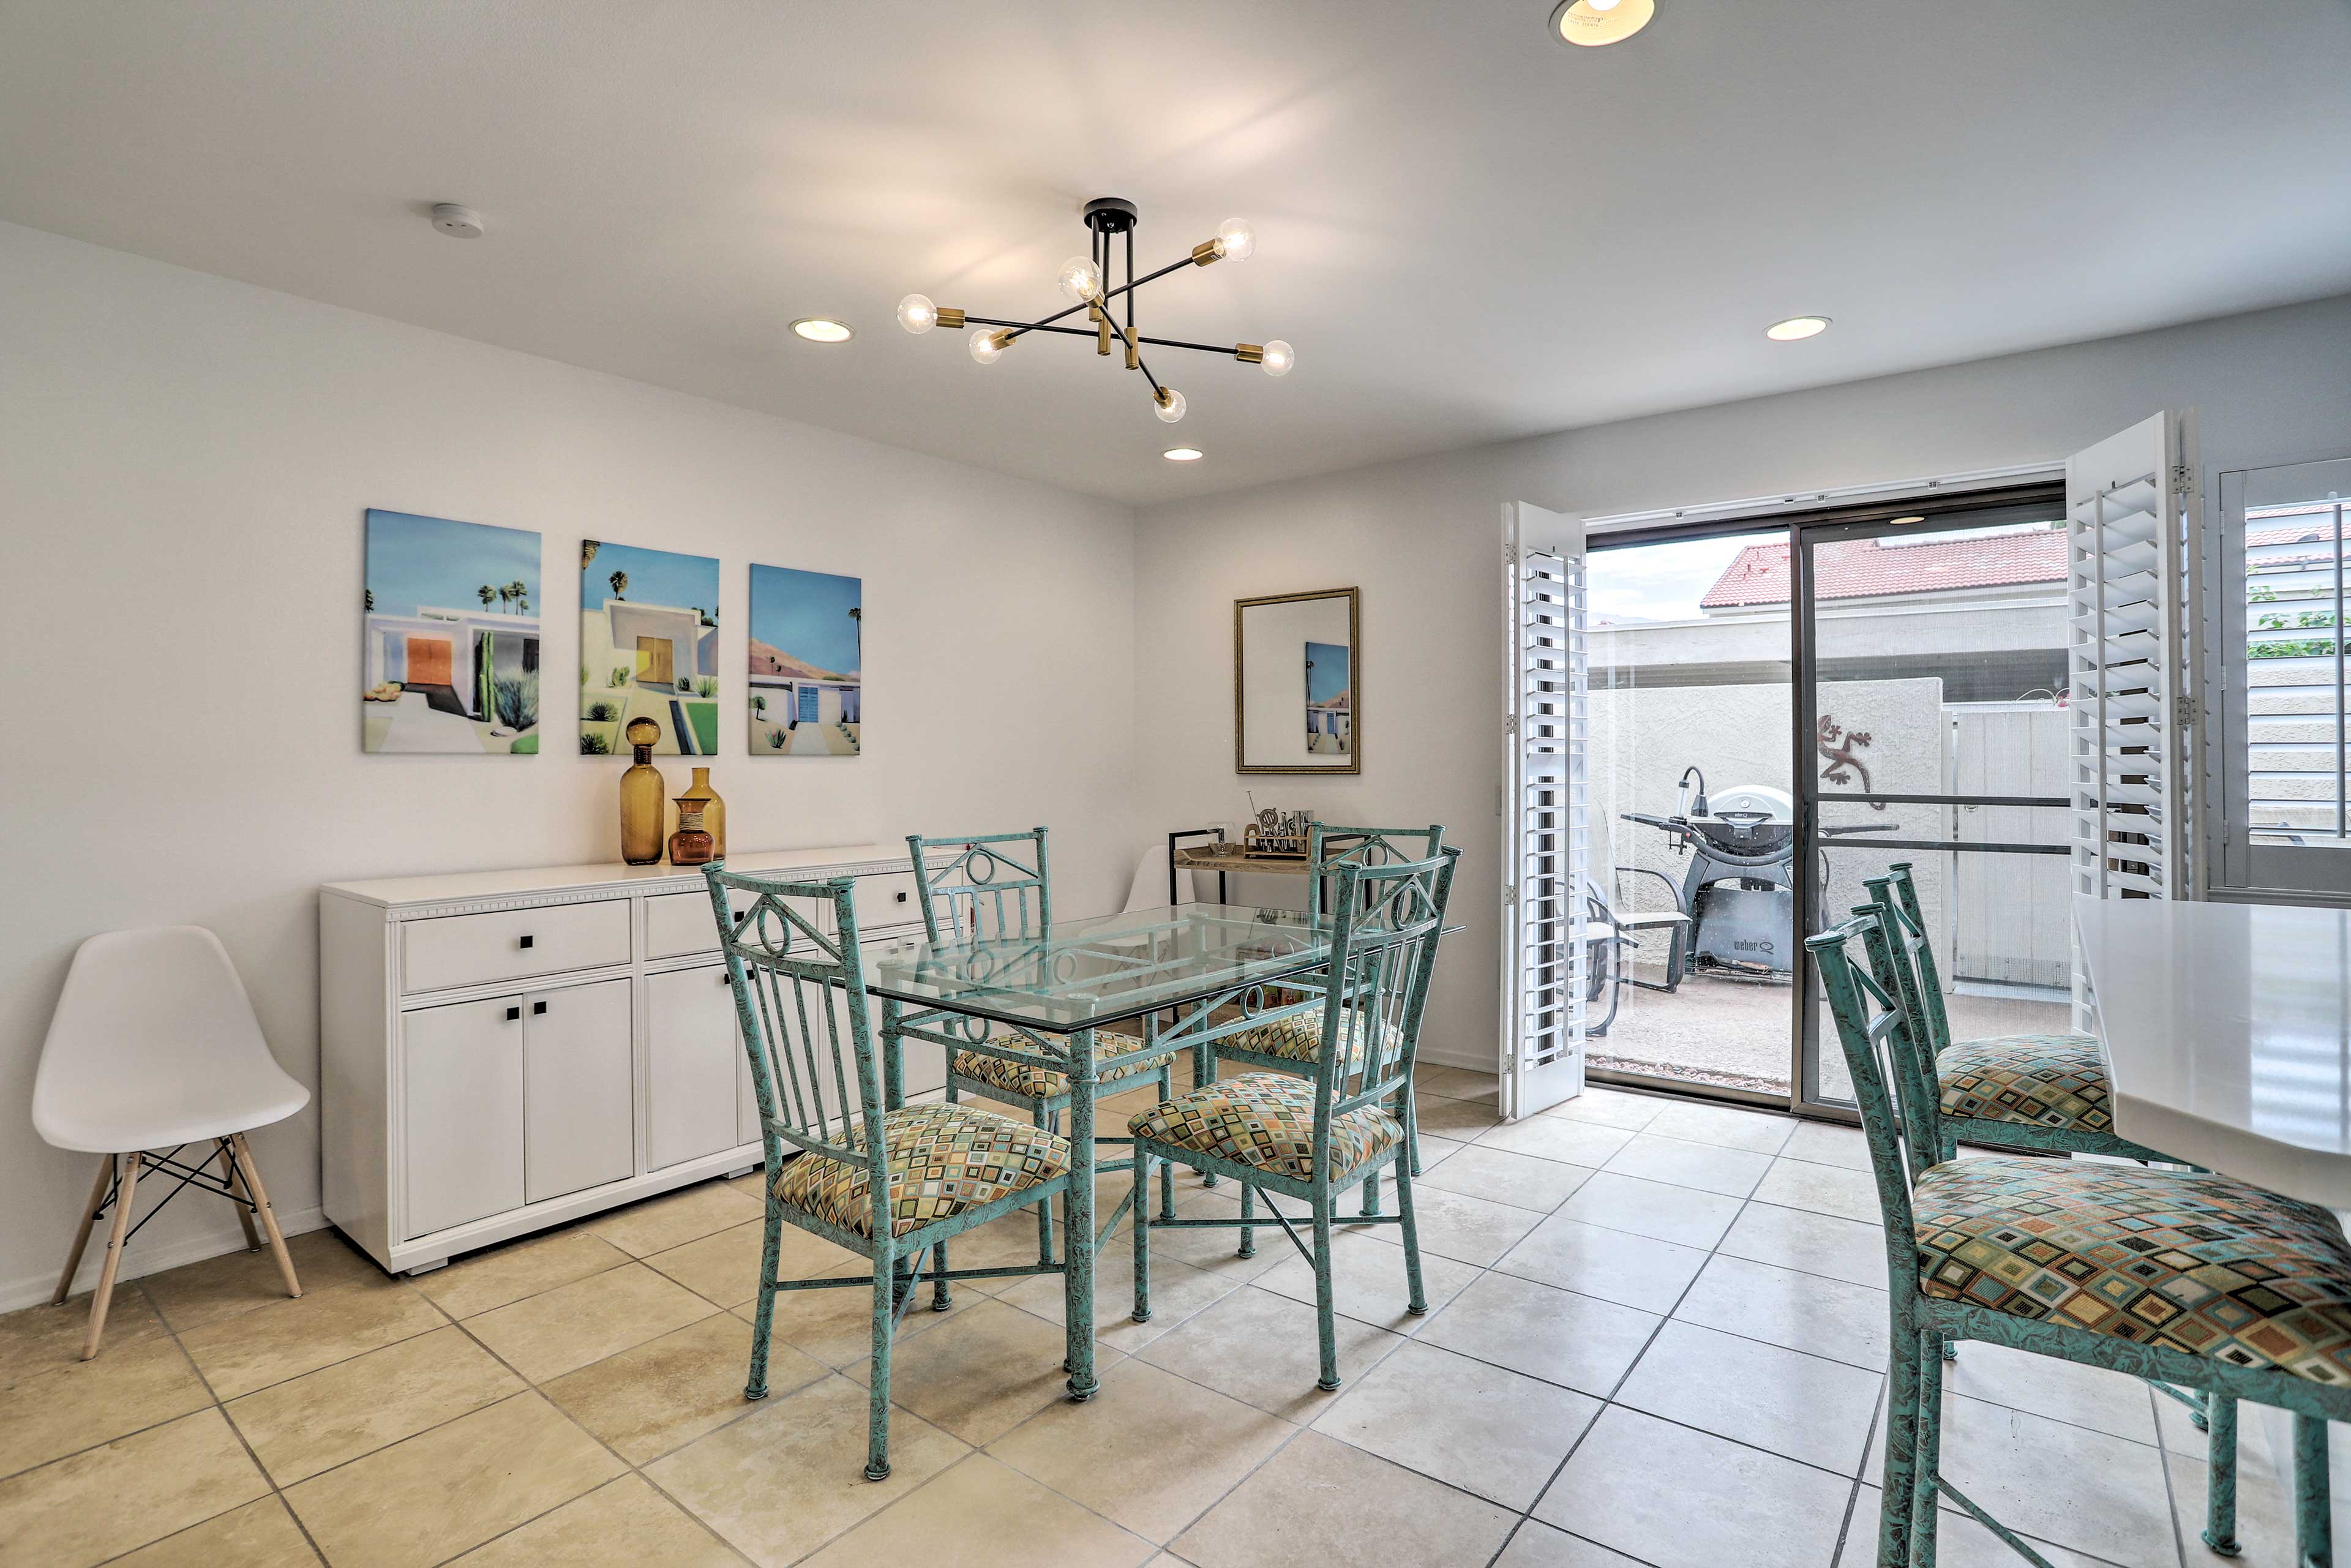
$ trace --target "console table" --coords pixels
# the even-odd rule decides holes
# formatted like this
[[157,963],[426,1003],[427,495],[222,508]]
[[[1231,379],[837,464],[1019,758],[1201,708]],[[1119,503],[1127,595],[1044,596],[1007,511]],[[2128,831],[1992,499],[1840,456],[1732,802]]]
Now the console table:
[[[705,883],[696,868],[604,864],[329,883],[320,896],[322,1178],[326,1217],[388,1270],[417,1272],[444,1264],[452,1256],[761,1162],[759,1129]],[[883,942],[922,931],[913,873],[904,847],[875,844],[730,855],[730,869],[814,879],[854,874],[861,936]],[[944,1053],[914,1051],[904,1064],[909,1096],[944,1085]]]

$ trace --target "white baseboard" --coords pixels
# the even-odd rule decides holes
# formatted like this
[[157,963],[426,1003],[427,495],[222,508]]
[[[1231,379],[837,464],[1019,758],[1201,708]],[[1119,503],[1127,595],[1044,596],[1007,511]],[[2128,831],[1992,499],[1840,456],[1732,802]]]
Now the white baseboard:
[[1447,1067],[1479,1073],[1499,1075],[1499,1058],[1491,1054],[1479,1058],[1462,1051],[1447,1051],[1424,1046],[1416,1052],[1416,1062]]
[[[232,1224],[226,1230],[183,1238],[168,1245],[132,1244],[127,1250],[118,1280],[130,1280],[246,1249],[243,1233]],[[0,1313],[49,1301],[56,1286],[54,1271],[34,1276],[23,1276],[0,1283]],[[277,1211],[281,1232],[288,1238],[325,1228],[328,1222],[321,1207],[315,1207],[300,1211]],[[104,1256],[105,1236],[93,1234],[74,1287],[78,1291],[93,1288]]]

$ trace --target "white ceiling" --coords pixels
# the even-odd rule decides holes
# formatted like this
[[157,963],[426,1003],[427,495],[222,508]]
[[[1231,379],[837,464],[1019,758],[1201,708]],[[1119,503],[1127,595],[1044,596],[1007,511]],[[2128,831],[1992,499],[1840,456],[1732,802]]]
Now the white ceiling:
[[[1645,34],[1604,50],[1549,42],[1546,0],[1301,0],[1062,5],[775,0],[13,0],[0,6],[0,217],[375,313],[1120,499],[1145,502],[1422,452],[2153,327],[2351,289],[2351,8],[2341,0],[1663,0]],[[1254,220],[1258,256],[1176,275],[1143,295],[1146,333],[1213,341],[1291,340],[1300,368],[1280,382],[1225,359],[1159,350],[1154,367],[1191,402],[1180,427],[1160,425],[1139,382],[1074,339],[1032,339],[983,369],[955,331],[907,336],[892,318],[905,291],[1006,318],[1059,308],[1051,270],[1084,245],[1078,207],[1105,193],[1140,203],[1142,265],[1175,260],[1228,213]],[[489,236],[452,242],[421,215],[435,199],[477,206]],[[859,332],[841,349],[800,343],[785,325],[809,313],[839,314]],[[1760,329],[1799,311],[1836,318],[1824,338],[1771,345]],[[1178,437],[1210,455],[1186,467],[1156,456]]]

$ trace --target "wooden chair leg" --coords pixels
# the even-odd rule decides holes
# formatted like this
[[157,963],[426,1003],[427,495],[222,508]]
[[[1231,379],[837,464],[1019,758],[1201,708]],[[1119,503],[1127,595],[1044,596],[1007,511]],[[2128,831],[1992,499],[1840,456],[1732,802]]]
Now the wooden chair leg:
[[228,1139],[218,1140],[217,1160],[222,1182],[229,1190],[246,1239],[247,1251],[258,1251],[263,1244],[256,1227],[250,1204],[240,1197],[241,1186],[236,1171],[233,1149]]
[[246,1189],[253,1200],[289,1296],[298,1298],[302,1293],[292,1260],[245,1135],[241,1133],[231,1135],[231,1141],[235,1160]]
[[97,1356],[134,1206],[136,1184],[143,1155],[136,1151],[123,1156],[120,1186],[110,1234],[108,1249],[97,1285],[93,1291],[89,1321],[80,1359],[87,1362]]
[[72,1283],[94,1227],[97,1215],[113,1181],[117,1155],[110,1155],[102,1156],[89,1202],[86,1206],[51,1304],[62,1304],[69,1298]]

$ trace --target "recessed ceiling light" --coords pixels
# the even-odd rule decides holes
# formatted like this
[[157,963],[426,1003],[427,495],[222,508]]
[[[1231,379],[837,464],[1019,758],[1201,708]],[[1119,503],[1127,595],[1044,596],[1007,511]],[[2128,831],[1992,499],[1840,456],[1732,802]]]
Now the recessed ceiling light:
[[1594,47],[1615,43],[1641,30],[1652,19],[1655,0],[1564,0],[1552,13],[1551,26],[1555,36],[1567,44],[1582,47]]
[[852,328],[836,319],[819,316],[793,320],[791,329],[803,340],[828,344],[848,341],[853,335]]
[[1166,449],[1163,452],[1163,458],[1172,462],[1186,463],[1200,460],[1204,455],[1203,451],[1196,447],[1186,446],[1178,446]]
[[1811,338],[1825,331],[1831,324],[1831,319],[1821,316],[1798,316],[1776,322],[1766,329],[1765,336],[1774,341],[1792,341]]
[[1907,526],[1923,523],[1927,519],[1924,514],[1914,514],[1896,517],[1888,519],[1890,526]]

